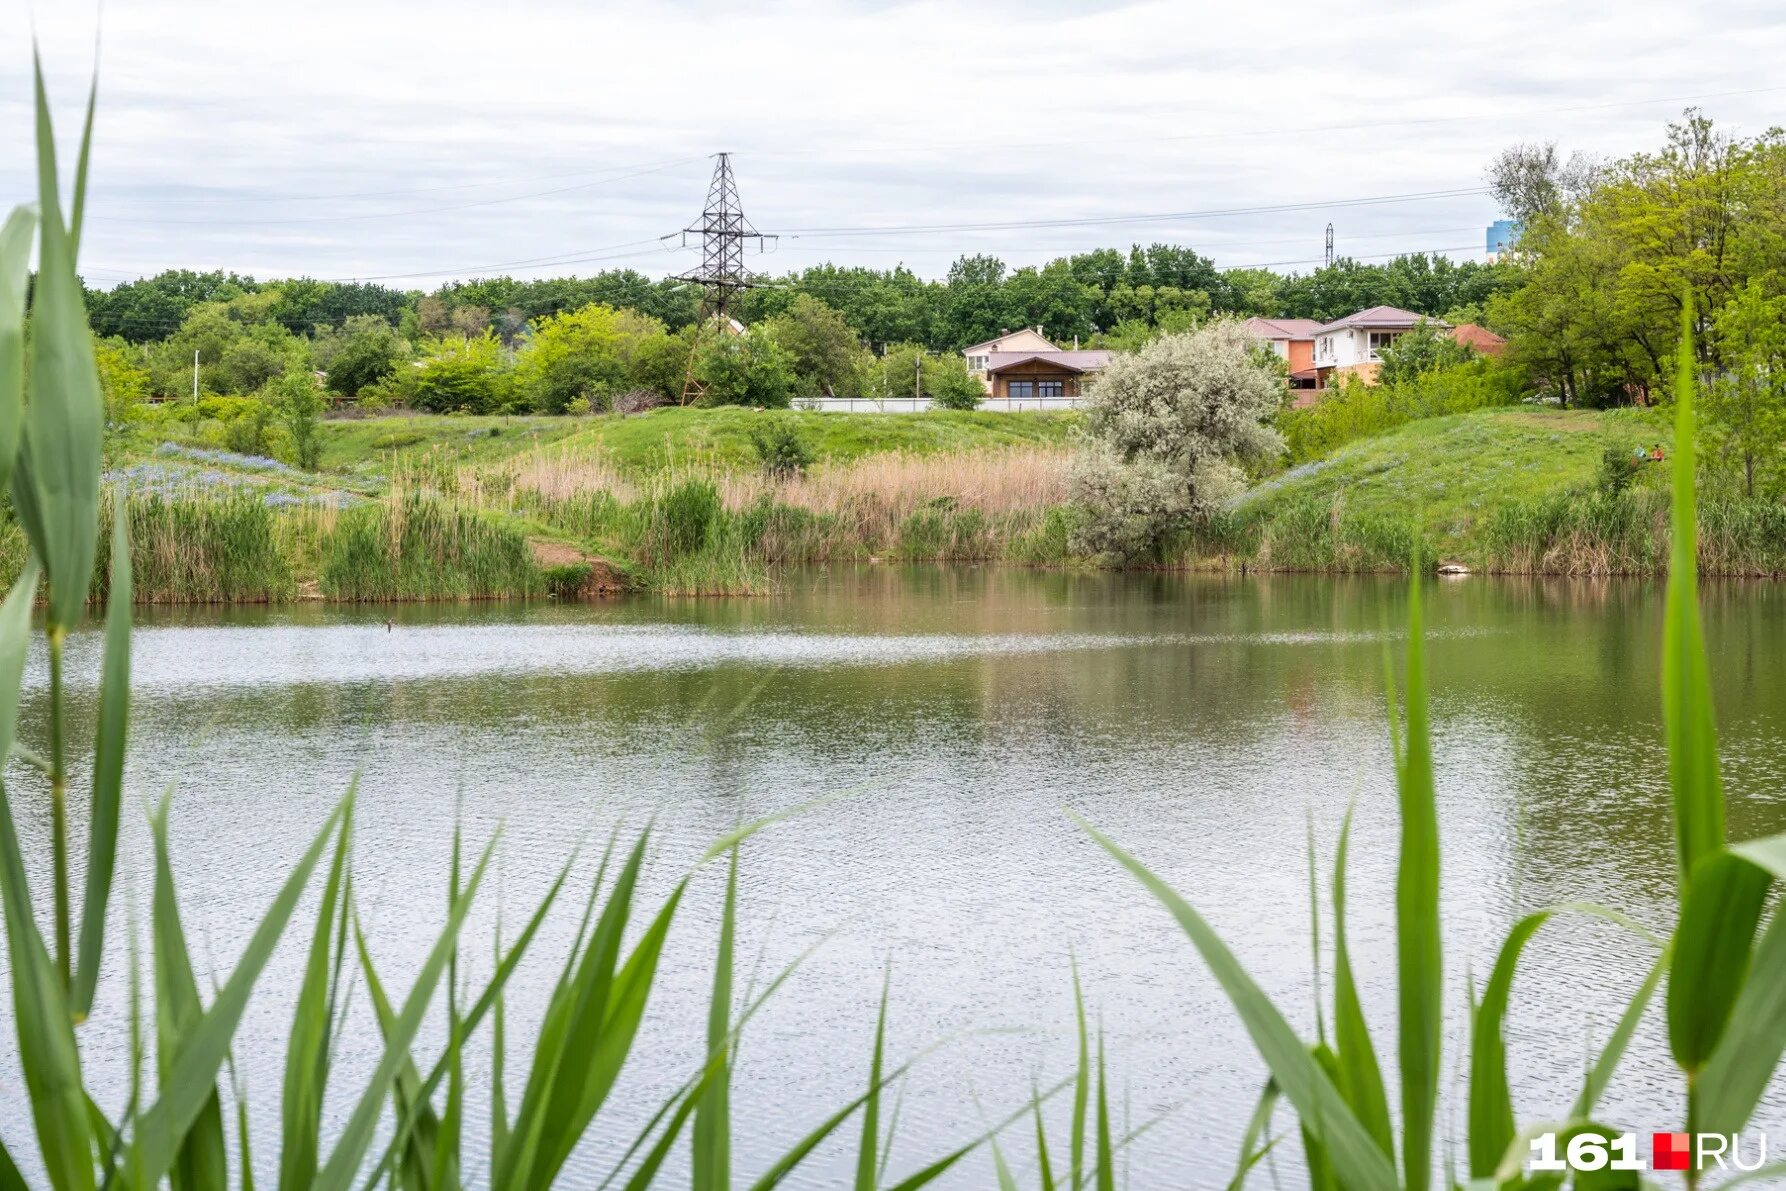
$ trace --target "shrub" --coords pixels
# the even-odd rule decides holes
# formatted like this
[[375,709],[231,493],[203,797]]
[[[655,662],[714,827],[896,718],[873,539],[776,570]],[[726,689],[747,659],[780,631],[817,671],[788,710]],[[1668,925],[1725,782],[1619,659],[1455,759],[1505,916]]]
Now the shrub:
[[813,452],[792,420],[784,417],[777,417],[750,427],[748,433],[750,442],[765,473],[774,478],[783,479],[803,474],[813,461]]
[[1639,474],[1644,462],[1641,453],[1635,450],[1629,450],[1617,443],[1607,443],[1604,447],[1597,479],[1597,487],[1603,495],[1616,496],[1624,492]]
[[722,504],[718,489],[708,480],[690,479],[679,482],[651,502],[642,547],[646,560],[655,563],[697,553],[706,545],[711,525],[721,514]]
[[546,591],[557,598],[569,599],[581,596],[594,572],[591,564],[583,562],[556,565],[544,569],[541,576],[542,585]]
[[736,404],[786,409],[791,403],[794,380],[791,356],[765,332],[754,328],[742,335],[722,334],[709,340],[702,348],[694,366],[694,375],[704,387],[700,402],[704,405]]

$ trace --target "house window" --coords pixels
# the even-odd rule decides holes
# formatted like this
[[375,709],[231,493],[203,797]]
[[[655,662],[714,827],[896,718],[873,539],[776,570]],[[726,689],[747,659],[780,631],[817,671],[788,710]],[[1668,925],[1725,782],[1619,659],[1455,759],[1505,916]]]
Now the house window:
[[1010,381],[1007,388],[1007,397],[1014,399],[1027,399],[1034,396],[1035,384],[1030,381]]
[[988,357],[984,355],[976,355],[967,357],[968,370],[975,372],[984,372],[988,363]]
[[1378,351],[1389,346],[1400,336],[1401,332],[1381,331],[1369,331],[1368,344],[1370,357],[1376,360]]
[[1044,398],[1058,398],[1064,396],[1064,383],[1058,379],[1050,381],[1041,381],[1037,383],[1037,396]]

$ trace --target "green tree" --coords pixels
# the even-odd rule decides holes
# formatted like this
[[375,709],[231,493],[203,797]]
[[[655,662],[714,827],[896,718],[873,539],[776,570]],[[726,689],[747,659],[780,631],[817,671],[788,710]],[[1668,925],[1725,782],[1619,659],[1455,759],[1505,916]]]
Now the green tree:
[[1759,472],[1762,488],[1776,488],[1786,435],[1786,296],[1769,297],[1760,281],[1750,280],[1718,313],[1714,326],[1721,343],[1720,354],[1725,367],[1705,390],[1705,428],[1720,455],[1731,457],[1740,465],[1744,495],[1754,496]]
[[764,323],[766,330],[789,355],[799,396],[853,395],[860,392],[868,359],[857,335],[841,314],[810,294],[796,294],[785,311]]
[[150,377],[148,371],[136,362],[139,354],[136,348],[120,337],[95,340],[94,353],[108,423],[115,426],[128,422],[148,398],[150,390]]
[[488,330],[481,336],[442,340],[433,345],[416,371],[411,400],[417,408],[438,413],[459,411],[477,413],[493,412],[505,408],[513,391],[512,374],[504,348],[495,333]]
[[984,396],[984,385],[966,369],[966,360],[956,352],[929,353],[920,344],[894,344],[870,367],[866,395],[878,399],[928,398],[942,408],[973,409]]
[[355,397],[364,388],[388,376],[412,355],[410,346],[384,318],[374,314],[350,315],[340,329],[329,328],[318,333],[312,344],[313,362],[325,372],[328,390],[345,397]]
[[790,405],[794,386],[794,371],[790,355],[760,325],[740,334],[711,335],[702,346],[694,364],[694,374],[703,386],[701,405],[735,404],[783,409]]
[[572,400],[586,399],[593,408],[606,408],[613,395],[631,384],[632,369],[644,342],[666,337],[662,322],[630,310],[618,310],[602,304],[590,304],[575,310],[536,319],[516,357],[515,380],[519,393],[533,408],[548,413],[563,413]]
[[1467,362],[1477,355],[1472,349],[1453,338],[1448,331],[1431,322],[1422,321],[1379,352],[1382,362],[1376,378],[1378,383],[1390,385],[1413,381],[1421,375]]
[[1245,468],[1281,455],[1284,442],[1268,423],[1281,404],[1282,379],[1260,363],[1251,340],[1237,320],[1219,319],[1192,333],[1163,336],[1133,354],[1117,356],[1089,385],[1086,422],[1093,443],[1075,464],[1074,497],[1082,512],[1073,537],[1077,550],[1131,559],[1152,555],[1189,517],[1207,514],[1245,486]]
[[319,466],[321,450],[320,424],[326,401],[313,376],[307,371],[291,370],[270,383],[262,396],[286,430],[291,442],[293,461],[302,470],[315,471]]

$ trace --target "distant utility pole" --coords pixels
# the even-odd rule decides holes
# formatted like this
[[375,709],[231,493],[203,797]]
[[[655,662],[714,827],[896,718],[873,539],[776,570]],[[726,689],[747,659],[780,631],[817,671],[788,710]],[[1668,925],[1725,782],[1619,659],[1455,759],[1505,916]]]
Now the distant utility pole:
[[193,384],[192,388],[193,398],[196,403],[199,397],[199,351],[195,349],[193,361]]
[[[728,152],[720,152],[717,160],[700,222],[662,239],[678,236],[685,247],[691,236],[699,235],[703,257],[700,268],[680,275],[678,279],[702,286],[701,324],[697,331],[696,348],[711,323],[721,335],[727,332],[737,293],[755,286],[756,278],[743,266],[746,244],[754,239],[759,252],[776,236],[759,233],[744,215]],[[692,365],[687,377],[682,400],[685,405],[701,388],[693,376]]]
[[1326,226],[1325,232],[1324,267],[1331,267],[1334,262],[1334,226],[1330,221]]

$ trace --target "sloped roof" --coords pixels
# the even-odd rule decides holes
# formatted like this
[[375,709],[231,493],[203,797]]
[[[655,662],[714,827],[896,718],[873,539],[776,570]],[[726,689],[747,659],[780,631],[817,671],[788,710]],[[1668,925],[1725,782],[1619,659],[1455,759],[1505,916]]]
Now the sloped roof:
[[1088,350],[1074,351],[1026,352],[996,352],[989,355],[986,371],[990,374],[1028,362],[1039,361],[1057,366],[1069,371],[1080,373],[1097,370],[1107,365],[1113,353],[1107,350]]
[[1021,327],[1013,331],[1005,332],[995,338],[963,349],[963,354],[978,354],[984,350],[989,349],[1006,339],[1021,334],[1032,334],[1041,339],[1046,343],[1053,343],[1033,327]]
[[1258,338],[1299,340],[1312,338],[1321,325],[1319,320],[1300,318],[1272,318],[1254,317],[1246,320],[1243,325],[1248,334]]
[[1392,306],[1380,305],[1356,312],[1333,322],[1317,327],[1315,333],[1319,334],[1341,329],[1364,327],[1379,328],[1410,328],[1421,322],[1443,329],[1450,326],[1443,321]]
[[1507,347],[1507,340],[1479,325],[1470,323],[1456,325],[1451,331],[1451,337],[1457,342],[1486,355],[1498,355]]

